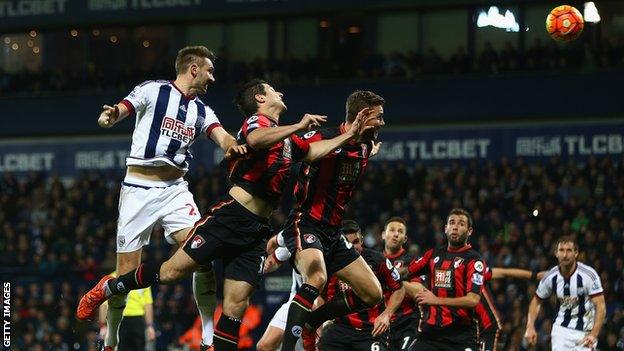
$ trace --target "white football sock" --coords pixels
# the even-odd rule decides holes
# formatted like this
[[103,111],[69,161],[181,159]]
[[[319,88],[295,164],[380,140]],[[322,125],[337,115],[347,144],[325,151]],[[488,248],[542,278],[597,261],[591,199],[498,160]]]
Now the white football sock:
[[123,312],[126,305],[127,294],[123,295],[113,295],[108,301],[108,306],[106,322],[107,322],[107,331],[104,343],[106,347],[107,346],[116,347],[118,343],[118,339],[119,327],[123,318]]
[[216,278],[212,267],[208,268],[203,267],[193,273],[193,293],[199,312],[202,324],[202,343],[205,345],[213,345],[214,323],[213,321],[216,304]]

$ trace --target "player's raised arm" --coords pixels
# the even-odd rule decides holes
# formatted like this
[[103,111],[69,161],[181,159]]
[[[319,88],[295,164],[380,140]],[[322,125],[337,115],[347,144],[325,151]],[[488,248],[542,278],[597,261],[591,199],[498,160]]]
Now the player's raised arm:
[[375,127],[366,125],[368,121],[377,118],[371,114],[375,111],[371,108],[365,108],[361,111],[360,111],[348,130],[344,133],[334,138],[330,139],[317,141],[310,144],[309,149],[303,160],[306,162],[311,163],[323,157],[348,142],[359,138],[363,134],[369,130],[371,130]]
[[319,126],[327,120],[326,116],[311,114],[305,114],[301,120],[301,121],[295,124],[271,128],[258,128],[248,133],[246,139],[249,146],[256,150],[269,148],[295,133],[302,131],[306,131]]
[[120,103],[112,106],[106,105],[103,106],[103,109],[99,116],[98,121],[99,126],[103,128],[109,128],[129,115],[130,113],[129,109],[127,108],[125,104]]
[[516,268],[508,268],[494,267],[490,270],[492,270],[492,274],[491,279],[515,278],[518,279],[527,279],[534,280],[540,278],[539,272]]

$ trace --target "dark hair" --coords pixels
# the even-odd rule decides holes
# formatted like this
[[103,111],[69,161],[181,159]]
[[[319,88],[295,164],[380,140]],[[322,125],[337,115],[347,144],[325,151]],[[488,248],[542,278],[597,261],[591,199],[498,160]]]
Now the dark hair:
[[555,252],[558,248],[559,244],[566,243],[572,243],[575,251],[578,251],[579,249],[578,245],[574,239],[570,236],[562,236],[557,239],[557,240],[554,247],[555,248]]
[[347,121],[351,123],[355,120],[355,118],[360,111],[365,108],[370,107],[381,105],[382,107],[385,103],[385,99],[378,95],[370,91],[357,90],[350,94],[346,102],[346,113]]
[[203,66],[203,59],[207,58],[214,62],[216,57],[214,53],[204,46],[188,46],[179,50],[175,62],[175,69],[177,74],[185,73],[193,63]]
[[392,217],[387,220],[386,221],[384,225],[384,229],[392,222],[397,222],[403,224],[407,229],[407,224],[405,220],[401,217],[397,216],[393,216],[395,217]]
[[340,231],[344,234],[349,234],[361,232],[361,231],[360,227],[356,221],[352,220],[344,220],[341,222]]
[[471,228],[473,227],[473,220],[469,212],[464,209],[458,208],[453,208],[449,213],[447,217],[447,222],[451,215],[461,215],[466,217],[468,221],[468,227]]
[[256,78],[249,81],[240,86],[239,90],[234,99],[234,103],[241,113],[246,117],[251,116],[256,113],[258,109],[258,105],[255,99],[255,95],[259,94],[264,96],[266,93],[264,84],[268,84],[267,82],[261,79]]

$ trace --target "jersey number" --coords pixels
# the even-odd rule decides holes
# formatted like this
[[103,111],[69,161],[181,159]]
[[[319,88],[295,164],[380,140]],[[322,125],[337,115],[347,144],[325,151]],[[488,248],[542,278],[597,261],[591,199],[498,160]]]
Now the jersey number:
[[190,208],[189,215],[190,216],[195,216],[196,214],[196,213],[195,209],[193,205],[189,203],[185,204],[187,206]]

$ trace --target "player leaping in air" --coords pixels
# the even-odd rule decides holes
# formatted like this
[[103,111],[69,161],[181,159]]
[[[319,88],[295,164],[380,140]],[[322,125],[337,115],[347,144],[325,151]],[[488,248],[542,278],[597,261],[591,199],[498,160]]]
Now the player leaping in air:
[[[121,187],[117,236],[117,262],[116,271],[121,275],[136,269],[140,265],[143,246],[148,245],[154,225],[158,224],[163,227],[167,242],[182,245],[195,223],[200,218],[199,211],[183,177],[187,170],[192,156],[189,150],[190,145],[200,137],[205,136],[213,140],[229,157],[231,153],[245,153],[245,147],[237,145],[235,138],[226,132],[214,112],[199,99],[198,95],[206,93],[209,85],[215,82],[214,73],[214,54],[204,46],[191,46],[180,50],[175,61],[176,79],[172,81],[160,80],[149,80],[135,87],[130,94],[119,103],[112,106],[105,105],[97,121],[101,127],[110,128],[128,116],[136,115],[130,155],[126,158],[127,172]],[[216,283],[209,261],[200,268],[193,274],[193,291],[202,321],[202,335],[203,349],[212,344],[213,333],[212,318],[214,312]],[[113,350],[118,342],[117,337],[127,296],[126,292],[110,298],[108,305],[106,336],[104,340],[105,350]],[[89,316],[79,314],[81,319]]]

